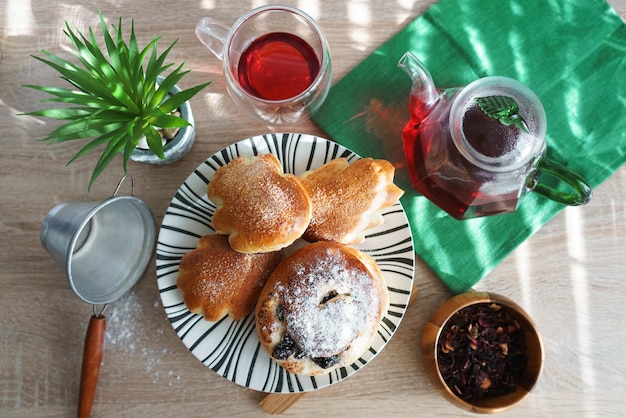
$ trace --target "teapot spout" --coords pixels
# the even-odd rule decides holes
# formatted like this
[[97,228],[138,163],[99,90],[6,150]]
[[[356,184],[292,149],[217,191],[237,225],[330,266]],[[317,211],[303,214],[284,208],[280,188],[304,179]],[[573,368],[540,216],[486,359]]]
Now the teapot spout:
[[404,70],[412,80],[411,98],[415,100],[424,107],[429,107],[438,99],[438,93],[436,87],[430,74],[423,64],[415,55],[410,52],[406,52],[400,59],[398,63],[398,67]]

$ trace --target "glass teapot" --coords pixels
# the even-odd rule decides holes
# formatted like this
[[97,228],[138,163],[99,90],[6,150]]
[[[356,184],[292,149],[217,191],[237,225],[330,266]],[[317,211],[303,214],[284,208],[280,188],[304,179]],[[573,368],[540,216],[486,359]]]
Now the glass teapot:
[[[546,158],[546,117],[544,109],[537,96],[522,83],[507,77],[487,77],[479,79],[462,88],[438,90],[425,66],[412,53],[406,52],[398,64],[413,80],[409,101],[410,120],[403,129],[402,137],[411,183],[415,189],[456,219],[464,219],[512,212],[516,210],[520,200],[527,192],[534,191],[550,199],[566,205],[579,205],[587,203],[591,197],[591,188],[582,177],[556,162]],[[570,186],[568,193],[538,180],[541,172]]]

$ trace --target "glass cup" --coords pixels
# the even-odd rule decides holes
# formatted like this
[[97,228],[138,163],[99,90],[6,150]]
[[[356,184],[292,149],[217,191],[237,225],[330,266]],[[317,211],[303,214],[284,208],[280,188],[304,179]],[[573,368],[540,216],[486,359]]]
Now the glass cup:
[[223,70],[229,94],[240,109],[250,116],[268,125],[294,124],[307,119],[320,107],[327,95],[330,87],[332,69],[328,43],[319,25],[309,16],[300,10],[287,6],[270,5],[257,8],[241,16],[231,28],[210,17],[201,18],[196,27],[196,36],[223,64]]

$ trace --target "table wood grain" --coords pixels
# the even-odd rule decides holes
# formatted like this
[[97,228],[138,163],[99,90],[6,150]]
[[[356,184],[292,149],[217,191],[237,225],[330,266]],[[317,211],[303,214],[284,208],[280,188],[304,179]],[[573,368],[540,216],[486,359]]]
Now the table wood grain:
[[[154,34],[163,35],[162,46],[179,39],[170,57],[193,71],[182,83],[185,88],[211,79],[214,84],[192,100],[198,135],[192,152],[176,164],[158,167],[129,162],[129,169],[136,177],[136,194],[150,206],[159,224],[173,194],[189,173],[212,153],[240,139],[271,130],[242,116],[227,96],[219,62],[195,39],[194,25],[201,16],[210,15],[230,25],[241,13],[266,2],[233,0],[188,0],[42,1],[0,0],[0,135],[2,143],[0,177],[0,417],[68,417],[76,414],[83,342],[92,307],[74,296],[62,270],[40,245],[39,231],[43,217],[57,202],[102,200],[110,196],[122,173],[120,160],[112,163],[87,194],[87,184],[98,155],[87,155],[69,166],[64,165],[78,149],[75,144],[46,145],[36,141],[58,124],[17,114],[36,109],[42,95],[18,87],[25,83],[55,85],[58,76],[29,56],[44,49],[67,57],[70,46],[62,32],[65,21],[82,30],[97,23],[97,6],[110,18],[134,19],[139,40],[144,45]],[[475,288],[504,294],[524,307],[535,320],[543,338],[546,353],[543,374],[530,398],[504,416],[516,417],[589,416],[626,416],[626,332],[624,326],[626,281],[626,167],[595,189],[593,201],[585,207],[565,209],[508,257]],[[93,409],[96,417],[237,416],[266,416],[259,403],[265,395],[235,385],[207,369],[185,348],[168,322],[159,298],[153,261],[142,279],[129,294],[107,307],[108,325],[105,338],[105,352]],[[283,416],[353,415],[358,416],[468,416],[442,399],[427,381],[419,357],[419,342],[427,319],[437,306],[452,295],[418,258],[415,279],[419,294],[390,343],[366,368],[342,383],[302,396]],[[406,24],[425,11],[432,1],[315,0],[282,2],[302,8],[318,20],[328,36],[334,60],[334,81],[338,80]],[[301,132],[324,135],[312,122],[299,125]],[[626,16],[626,0],[610,0],[620,16]]]

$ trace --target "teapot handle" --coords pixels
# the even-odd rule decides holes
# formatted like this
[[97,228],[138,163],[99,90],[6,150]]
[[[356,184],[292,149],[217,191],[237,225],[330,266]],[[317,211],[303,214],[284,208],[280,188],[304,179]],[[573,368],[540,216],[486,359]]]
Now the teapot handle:
[[574,193],[567,193],[556,189],[538,181],[537,177],[531,180],[528,187],[532,190],[556,202],[571,206],[583,205],[589,202],[592,196],[592,190],[584,178],[559,163],[548,159],[543,158],[538,161],[537,166],[538,170],[551,176],[567,184],[573,189]]

